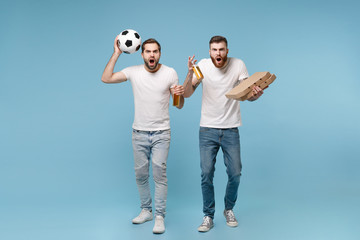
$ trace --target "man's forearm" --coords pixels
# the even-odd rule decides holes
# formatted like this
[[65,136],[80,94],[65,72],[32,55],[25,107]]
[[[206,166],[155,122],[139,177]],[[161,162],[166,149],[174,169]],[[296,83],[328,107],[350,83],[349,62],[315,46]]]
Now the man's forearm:
[[197,86],[195,87],[194,87],[192,82],[193,78],[193,72],[194,71],[190,70],[187,75],[183,85],[184,88],[184,92],[185,91],[183,96],[186,98],[190,97],[193,93],[195,90]]
[[113,73],[115,65],[120,55],[119,53],[114,52],[111,57],[105,68],[101,79],[103,82],[107,82],[107,83],[111,82],[111,80]]

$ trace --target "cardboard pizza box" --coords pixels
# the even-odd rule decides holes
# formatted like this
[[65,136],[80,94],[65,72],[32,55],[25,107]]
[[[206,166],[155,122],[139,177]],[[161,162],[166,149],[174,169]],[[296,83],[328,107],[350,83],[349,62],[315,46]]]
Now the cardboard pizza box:
[[244,101],[248,99],[252,96],[252,89],[254,85],[258,86],[264,90],[265,89],[273,82],[276,78],[275,74],[270,74],[270,72],[257,72],[245,80],[244,79],[241,83],[225,94],[228,98],[236,100]]

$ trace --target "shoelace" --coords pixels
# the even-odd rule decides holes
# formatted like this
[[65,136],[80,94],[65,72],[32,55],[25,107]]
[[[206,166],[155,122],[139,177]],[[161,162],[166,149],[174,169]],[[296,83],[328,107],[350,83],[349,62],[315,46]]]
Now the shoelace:
[[235,221],[235,217],[233,212],[231,211],[226,211],[226,215],[230,222],[231,221]]
[[206,225],[204,226],[210,225],[210,217],[204,217],[203,222],[204,223],[201,225]]

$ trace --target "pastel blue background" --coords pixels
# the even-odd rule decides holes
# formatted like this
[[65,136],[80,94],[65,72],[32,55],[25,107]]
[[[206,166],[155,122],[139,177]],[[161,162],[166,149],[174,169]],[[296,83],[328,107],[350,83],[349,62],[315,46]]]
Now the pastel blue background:
[[[50,0],[46,1],[2,0],[0,6],[0,240],[31,239],[102,239],[271,239],[282,240],[297,239],[316,240],[359,239],[360,191],[359,157],[360,115],[359,109],[360,19],[358,12],[360,5],[357,1],[287,1],[283,0],[265,1],[98,1]],[[208,42],[212,35],[225,35],[229,42],[229,55],[244,60],[250,74],[259,71],[270,71],[277,75],[277,79],[257,102],[241,103],[243,125],[240,129],[243,167],[238,203],[234,209],[240,223],[238,228],[231,229],[226,226],[222,213],[226,176],[220,153],[215,178],[217,209],[214,229],[204,235],[195,231],[202,218],[198,140],[201,99],[200,88],[180,111],[170,106],[172,141],[168,163],[169,192],[165,234],[158,236],[152,235],[153,222],[138,226],[132,225],[130,221],[139,211],[139,201],[134,177],[131,140],[131,126],[133,118],[133,100],[131,84],[105,85],[100,80],[103,70],[113,51],[113,40],[118,33],[127,27],[137,30],[144,39],[155,37],[162,45],[161,62],[176,69],[182,84],[186,75],[187,57],[195,53],[197,59],[208,57]],[[127,66],[143,63],[139,53],[121,56],[116,66],[116,72]]]

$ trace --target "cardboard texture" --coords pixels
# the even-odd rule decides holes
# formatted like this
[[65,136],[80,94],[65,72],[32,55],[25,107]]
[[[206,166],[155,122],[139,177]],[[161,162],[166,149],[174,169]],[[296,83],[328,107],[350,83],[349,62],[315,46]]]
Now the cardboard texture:
[[243,81],[238,85],[225,94],[227,98],[243,101],[248,100],[251,96],[252,98],[252,89],[254,85],[258,86],[264,90],[265,89],[273,82],[276,78],[275,74],[270,74],[270,72],[256,72],[251,76],[247,79]]

